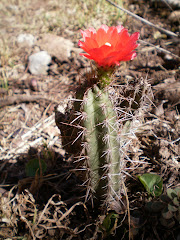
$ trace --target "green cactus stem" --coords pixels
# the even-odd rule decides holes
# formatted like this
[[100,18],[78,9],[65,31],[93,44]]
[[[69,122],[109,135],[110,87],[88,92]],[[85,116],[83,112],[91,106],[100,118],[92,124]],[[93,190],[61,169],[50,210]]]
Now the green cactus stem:
[[109,98],[108,92],[104,90],[100,90],[95,84],[94,87],[88,90],[87,94],[84,100],[83,111],[84,116],[85,138],[87,149],[86,148],[89,169],[92,192],[99,201],[112,201],[118,198],[119,194],[120,186],[120,144],[118,140],[118,136],[117,117],[112,104]]
[[102,68],[98,68],[97,71],[97,79],[99,79],[99,85],[103,88],[104,88],[109,85],[111,84],[112,80],[112,76],[115,69],[114,68],[110,68],[106,69],[106,71]]

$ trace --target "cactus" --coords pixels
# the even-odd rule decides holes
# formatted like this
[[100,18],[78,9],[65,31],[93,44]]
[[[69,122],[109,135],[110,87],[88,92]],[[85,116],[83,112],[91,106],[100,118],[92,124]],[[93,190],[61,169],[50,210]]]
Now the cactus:
[[85,136],[87,157],[89,168],[89,172],[90,186],[95,194],[94,194],[98,200],[111,202],[114,198],[118,198],[119,194],[120,186],[120,144],[118,140],[118,135],[117,118],[116,114],[114,110],[107,91],[101,90],[95,85],[92,89],[89,89],[85,98],[83,106],[82,105],[84,118]]
[[78,176],[80,177],[87,189],[86,199],[92,199],[92,202],[100,206],[105,205],[118,212],[121,210],[121,196],[124,192],[124,184],[125,176],[124,171],[125,165],[124,156],[122,152],[122,147],[126,144],[129,139],[129,134],[132,134],[132,120],[137,118],[136,113],[137,109],[142,109],[142,98],[147,92],[144,82],[140,84],[139,82],[127,84],[119,87],[119,90],[108,85],[110,82],[107,75],[104,77],[94,74],[83,84],[78,87],[75,94],[76,100],[71,101],[67,106],[65,113],[61,113],[56,110],[55,113],[55,117],[56,123],[61,132],[62,142],[66,151],[74,156]]
[[[116,112],[110,99],[109,94],[107,89],[100,89],[96,84],[91,87],[81,87],[79,92],[77,90],[76,96],[82,97],[83,96],[82,101],[75,101],[72,109],[64,114],[60,114],[56,109],[56,123],[60,130],[61,131],[62,141],[65,146],[66,151],[72,153],[77,157],[79,155],[78,159],[84,159],[81,161],[75,161],[79,163],[78,168],[81,169],[86,169],[85,174],[80,174],[87,183],[88,189],[86,198],[92,197],[100,205],[107,203],[113,208],[113,206],[117,208],[118,206],[119,199],[122,182],[120,167],[121,167],[120,156],[120,143],[118,133],[119,129]],[[77,119],[77,115],[82,117]],[[84,91],[84,96],[81,92]]]
[[[106,86],[105,80],[103,77],[103,84],[100,84],[96,76],[92,76],[90,80],[77,88],[76,95],[76,100],[71,103],[71,108],[68,104],[65,114],[60,113],[56,110],[56,123],[61,132],[62,142],[67,152],[72,154],[75,156],[76,168],[79,169],[78,174],[79,176],[87,187],[87,192],[86,199],[92,198],[95,203],[101,206],[105,204],[117,212],[121,209],[121,196],[124,192],[123,188],[125,176],[124,171],[125,164],[124,157],[122,153],[122,146],[126,144],[129,139],[129,134],[132,127],[131,125],[132,119],[136,119],[136,107],[141,109],[141,99],[145,92],[136,90],[143,87],[138,82],[136,86],[132,85],[133,84],[126,85],[126,92],[134,90],[131,98],[124,97],[126,106],[123,106],[124,102],[118,101],[123,99],[122,91],[120,95],[111,86]],[[132,111],[134,112],[131,119],[127,121]],[[107,84],[109,81],[107,78]],[[133,104],[136,106],[133,108]]]

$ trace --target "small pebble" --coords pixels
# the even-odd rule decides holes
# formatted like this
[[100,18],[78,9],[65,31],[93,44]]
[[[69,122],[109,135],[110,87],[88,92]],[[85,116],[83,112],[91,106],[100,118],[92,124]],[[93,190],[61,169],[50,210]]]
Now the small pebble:
[[36,91],[37,89],[37,80],[35,78],[31,78],[33,79],[30,79],[29,84],[29,86],[32,91]]
[[32,73],[30,74],[39,75],[41,74],[46,75],[49,68],[48,64],[49,65],[51,61],[51,56],[45,51],[41,51],[36,53],[35,53],[29,56],[29,71]]

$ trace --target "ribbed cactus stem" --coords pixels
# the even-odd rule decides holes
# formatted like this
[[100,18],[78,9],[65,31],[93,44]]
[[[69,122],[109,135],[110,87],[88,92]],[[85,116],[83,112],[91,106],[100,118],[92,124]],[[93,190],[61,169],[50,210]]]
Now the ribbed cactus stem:
[[120,188],[120,150],[119,152],[120,145],[118,140],[118,136],[117,117],[107,91],[101,90],[94,84],[94,87],[88,90],[87,94],[84,100],[83,111],[85,116],[84,125],[86,130],[85,135],[85,140],[87,143],[87,151],[88,163],[90,171],[91,187],[96,196],[100,201],[114,199],[117,194],[118,197],[118,193]]

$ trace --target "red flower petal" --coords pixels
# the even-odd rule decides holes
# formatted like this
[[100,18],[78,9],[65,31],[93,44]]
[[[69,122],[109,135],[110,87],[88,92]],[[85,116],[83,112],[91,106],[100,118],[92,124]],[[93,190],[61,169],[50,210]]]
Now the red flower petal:
[[94,48],[98,48],[98,46],[97,42],[93,39],[88,37],[85,42],[82,42],[79,40],[78,44],[83,50],[87,52],[89,50]]
[[93,28],[88,29],[90,30],[84,30],[86,31],[81,30],[81,34],[83,38],[84,42],[86,38],[87,37],[91,37],[92,38],[95,33],[96,35],[96,30]]
[[79,41],[78,45],[87,53],[81,53],[81,55],[89,59],[92,59],[97,62],[98,65],[104,67],[118,65],[120,64],[120,61],[128,61],[134,59],[136,55],[135,48],[139,47],[136,42],[139,38],[139,32],[134,33],[130,36],[127,29],[126,30],[123,26],[109,27],[106,25],[102,25],[97,31],[93,28],[84,31],[80,30],[84,41],[85,42]]

